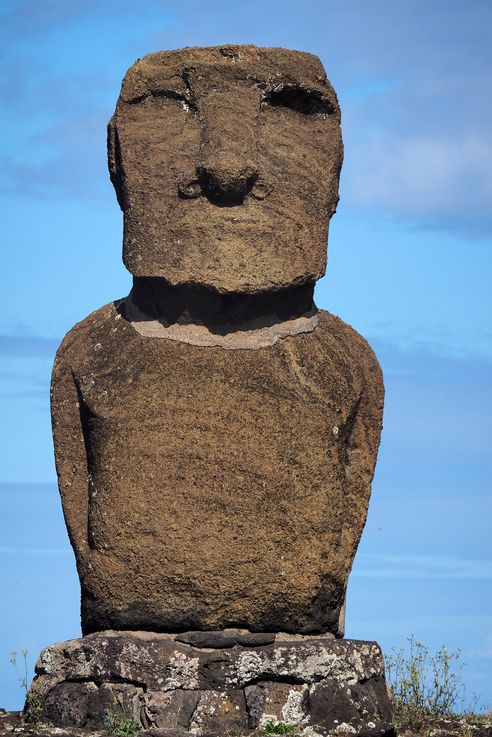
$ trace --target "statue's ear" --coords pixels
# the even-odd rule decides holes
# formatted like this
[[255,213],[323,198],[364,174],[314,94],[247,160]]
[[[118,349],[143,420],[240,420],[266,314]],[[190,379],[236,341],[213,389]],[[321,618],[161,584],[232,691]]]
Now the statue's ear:
[[128,204],[124,183],[124,177],[120,145],[117,127],[113,117],[108,123],[107,132],[107,142],[108,164],[111,181],[115,189],[118,202],[122,211],[127,208]]

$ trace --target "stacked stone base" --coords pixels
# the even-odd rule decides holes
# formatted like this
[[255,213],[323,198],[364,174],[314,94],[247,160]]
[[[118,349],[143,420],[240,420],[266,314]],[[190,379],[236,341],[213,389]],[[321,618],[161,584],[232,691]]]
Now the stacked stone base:
[[220,633],[188,633],[172,635],[143,632],[106,631],[51,646],[42,651],[36,667],[36,677],[32,687],[41,703],[41,719],[59,727],[69,727],[95,731],[132,721],[156,735],[199,735],[245,734],[264,730],[266,723],[295,725],[296,733],[305,737],[347,734],[369,737],[392,735],[390,702],[385,680],[383,659],[379,646],[373,642],[334,639],[327,636],[296,636],[228,630]]

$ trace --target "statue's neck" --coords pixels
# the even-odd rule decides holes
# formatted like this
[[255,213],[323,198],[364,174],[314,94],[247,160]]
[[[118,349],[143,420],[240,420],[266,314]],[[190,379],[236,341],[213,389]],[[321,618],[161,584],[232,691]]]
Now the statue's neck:
[[215,345],[232,348],[261,347],[275,343],[280,337],[313,330],[317,323],[317,310],[313,301],[314,283],[267,294],[250,295],[244,294],[221,294],[209,288],[188,285],[172,286],[164,278],[134,277],[133,287],[125,304],[126,317],[140,334],[150,337],[164,337],[198,345]]

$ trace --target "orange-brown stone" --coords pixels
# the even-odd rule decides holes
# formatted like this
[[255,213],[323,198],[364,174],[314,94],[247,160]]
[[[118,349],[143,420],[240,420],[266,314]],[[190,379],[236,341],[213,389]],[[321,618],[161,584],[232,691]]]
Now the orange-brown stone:
[[342,159],[340,113],[336,95],[317,56],[294,51],[241,46],[192,49],[150,54],[132,66],[123,81],[121,93],[109,129],[109,157],[111,174],[124,215],[123,261],[134,275],[163,277],[173,284],[194,283],[208,286],[223,292],[262,292],[314,281],[325,272],[327,227],[338,201],[338,182]]
[[366,516],[381,427],[384,389],[378,362],[365,340],[337,317],[316,309],[312,298],[315,279],[324,272],[328,220],[335,208],[341,152],[338,104],[318,60],[309,54],[248,46],[164,52],[148,56],[129,69],[109,131],[110,168],[125,218],[124,259],[134,276],[134,286],[128,298],[101,308],[69,331],[58,352],[53,373],[52,412],[57,467],[64,511],[82,586],[82,630],[131,629],[160,631],[215,630],[234,627],[263,632],[343,633],[342,613],[348,576]]

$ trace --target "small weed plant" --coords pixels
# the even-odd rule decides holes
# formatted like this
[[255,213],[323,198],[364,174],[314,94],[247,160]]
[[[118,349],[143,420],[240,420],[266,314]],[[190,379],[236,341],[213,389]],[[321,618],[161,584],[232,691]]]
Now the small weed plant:
[[114,737],[135,737],[141,729],[140,723],[136,720],[134,716],[129,716],[122,703],[117,702],[111,711],[107,715],[106,724],[108,734]]
[[12,651],[10,655],[10,662],[14,668],[20,686],[25,692],[27,695],[28,687],[28,679],[27,650],[23,648],[20,652],[20,657],[19,659],[17,651]]
[[386,668],[388,681],[393,697],[394,720],[397,727],[406,726],[418,728],[427,722],[457,713],[463,707],[465,696],[465,689],[462,678],[461,654],[459,650],[450,653],[443,645],[434,655],[430,653],[429,648],[415,639],[413,635],[408,638],[409,645],[407,654],[403,648],[393,648],[390,654],[385,655]]
[[28,676],[27,649],[22,649],[18,655],[17,651],[12,651],[10,657],[10,662],[14,668],[20,686],[25,693],[24,718],[24,722],[29,725],[34,732],[44,726],[50,726],[49,723],[41,723],[42,704],[41,697],[35,683],[28,687]]
[[297,729],[297,725],[295,724],[286,723],[273,719],[271,719],[265,723],[262,729],[263,734],[270,735],[294,735]]
[[24,721],[32,727],[34,728],[38,728],[51,726],[51,723],[43,722],[41,724],[42,703],[40,695],[36,685],[32,685],[27,693],[24,710]]

